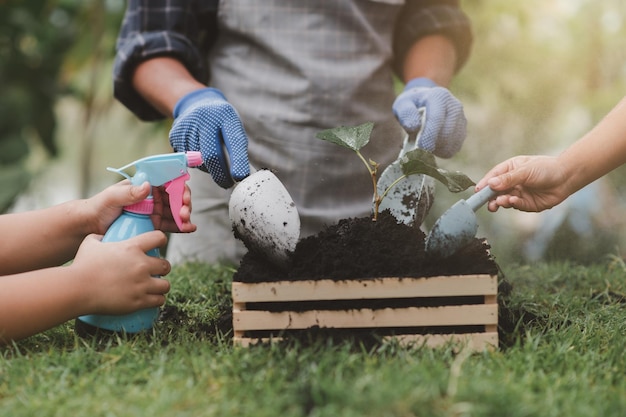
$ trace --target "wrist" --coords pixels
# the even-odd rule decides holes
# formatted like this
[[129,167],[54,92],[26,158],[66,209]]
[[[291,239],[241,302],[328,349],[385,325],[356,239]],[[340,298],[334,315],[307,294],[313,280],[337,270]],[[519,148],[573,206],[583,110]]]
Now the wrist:
[[432,80],[428,78],[424,77],[419,77],[411,79],[409,82],[407,82],[405,86],[404,91],[415,88],[420,88],[424,87],[429,88],[437,87],[438,85]]
[[65,211],[65,215],[69,223],[73,225],[70,232],[81,238],[93,233],[102,234],[99,225],[99,212],[90,199],[81,199],[65,203],[67,206]]
[[567,152],[556,157],[558,162],[557,166],[560,170],[561,174],[561,180],[563,185],[562,189],[564,190],[566,198],[582,188],[591,181],[588,180],[588,174],[585,166],[580,164],[573,163]]
[[75,317],[82,315],[94,313],[97,306],[92,288],[93,276],[94,272],[80,262],[72,262],[71,264],[61,267],[63,276],[66,283],[65,288],[66,288],[67,304],[73,306],[74,313]]
[[215,100],[226,101],[224,94],[219,90],[215,88],[209,87],[205,87],[188,93],[178,100],[174,107],[173,112],[173,117],[176,118],[187,109],[191,106],[203,100]]

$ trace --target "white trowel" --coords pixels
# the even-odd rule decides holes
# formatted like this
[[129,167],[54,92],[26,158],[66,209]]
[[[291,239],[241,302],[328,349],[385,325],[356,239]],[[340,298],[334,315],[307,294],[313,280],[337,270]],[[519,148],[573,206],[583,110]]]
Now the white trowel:
[[287,190],[279,179],[269,170],[263,170],[255,171],[251,166],[252,174],[237,184],[232,192],[229,202],[229,217],[238,238],[242,240],[248,249],[265,255],[273,264],[283,269],[287,269],[289,262],[289,253],[294,251],[300,236],[300,219],[296,206]]

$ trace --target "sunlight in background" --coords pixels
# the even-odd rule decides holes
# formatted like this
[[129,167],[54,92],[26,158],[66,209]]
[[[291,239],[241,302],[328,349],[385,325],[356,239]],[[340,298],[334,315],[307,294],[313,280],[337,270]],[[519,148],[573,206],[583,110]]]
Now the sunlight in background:
[[[503,0],[486,2],[464,1],[463,5],[474,23],[475,42],[469,64],[460,72],[452,88],[464,104],[468,121],[468,138],[461,153],[451,161],[441,161],[447,167],[464,171],[474,179],[478,179],[495,164],[517,154],[557,154],[589,130],[626,94],[626,32],[623,22],[626,11],[622,1],[572,0],[513,2]],[[492,214],[483,209],[478,213],[480,220],[479,236],[487,236],[497,258],[533,261],[543,256],[568,257],[585,261],[617,250],[624,238],[625,231],[622,216],[626,188],[621,169],[581,192],[586,198],[574,197],[565,204],[540,214],[505,210]],[[468,197],[437,192],[434,218],[460,198]],[[568,224],[570,218],[577,218],[574,224],[584,221],[593,226],[592,238]],[[603,208],[583,204],[590,197]]]

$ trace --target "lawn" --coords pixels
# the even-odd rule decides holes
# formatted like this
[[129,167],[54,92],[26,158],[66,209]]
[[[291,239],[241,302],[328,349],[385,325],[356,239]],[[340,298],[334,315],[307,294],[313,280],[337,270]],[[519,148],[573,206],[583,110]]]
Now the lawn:
[[537,264],[530,266],[509,266],[503,269],[504,278],[513,288],[509,297],[501,298],[505,345],[495,351],[471,354],[468,350],[452,346],[436,349],[397,346],[393,341],[369,347],[354,341],[330,342],[320,337],[288,344],[246,348],[232,347],[229,330],[231,266],[188,264],[175,268],[169,276],[173,286],[162,319],[151,336],[129,340],[87,341],[74,337],[71,323],[0,350],[0,416],[278,416],[604,416],[626,416],[626,267],[620,258],[608,258],[593,266],[580,266],[569,263]]

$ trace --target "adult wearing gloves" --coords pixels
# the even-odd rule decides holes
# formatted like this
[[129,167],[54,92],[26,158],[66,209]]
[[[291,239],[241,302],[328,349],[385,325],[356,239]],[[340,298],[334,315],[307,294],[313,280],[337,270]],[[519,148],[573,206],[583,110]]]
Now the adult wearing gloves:
[[[272,169],[290,192],[301,216],[303,237],[343,218],[369,215],[371,209],[371,182],[351,152],[315,138],[319,130],[374,121],[374,128],[367,155],[384,167],[397,157],[404,131],[416,131],[419,127],[418,109],[425,106],[427,117],[419,145],[441,157],[452,157],[463,144],[466,123],[461,104],[447,88],[456,71],[466,62],[471,42],[470,23],[455,1],[339,0],[331,2],[275,0],[259,4],[258,0],[225,0],[201,5],[194,1],[145,2],[130,0],[118,42],[115,70],[115,96],[144,121],[174,116],[170,141],[175,151],[200,150],[206,162],[202,168],[212,176],[192,175],[193,204],[198,234],[171,238],[167,257],[174,262],[186,260],[236,260],[246,251],[234,237],[228,216],[229,187],[249,174],[249,161],[255,167]],[[396,98],[393,82],[395,72],[407,86]]]

